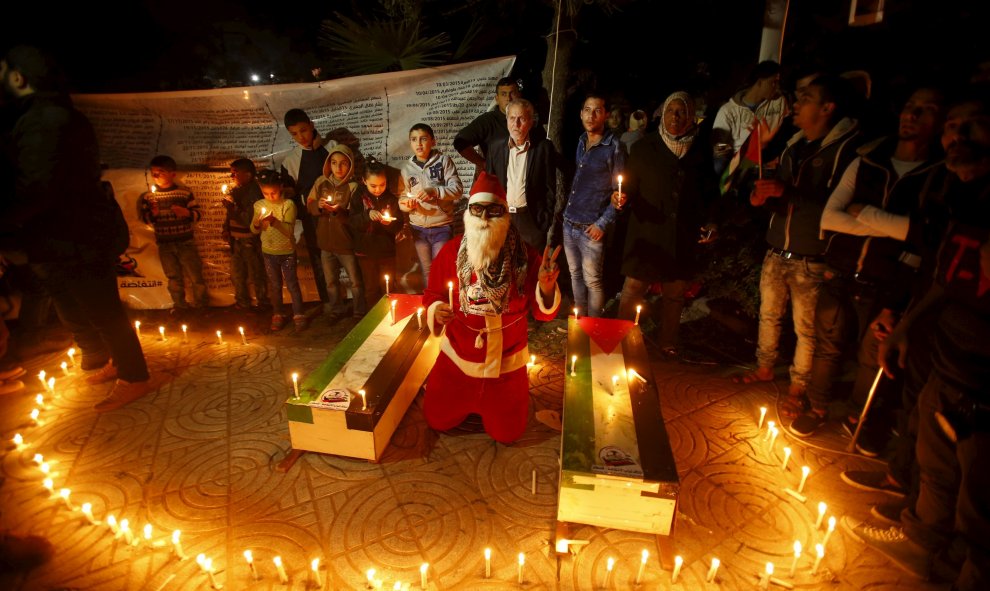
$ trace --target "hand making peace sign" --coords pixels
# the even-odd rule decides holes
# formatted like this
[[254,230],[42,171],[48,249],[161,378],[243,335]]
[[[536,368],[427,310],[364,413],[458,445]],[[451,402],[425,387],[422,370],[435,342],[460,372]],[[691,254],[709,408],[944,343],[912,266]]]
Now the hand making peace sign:
[[561,250],[560,244],[551,253],[549,244],[545,249],[542,258],[539,270],[538,279],[541,292],[545,295],[553,296],[555,286],[560,270],[556,262]]

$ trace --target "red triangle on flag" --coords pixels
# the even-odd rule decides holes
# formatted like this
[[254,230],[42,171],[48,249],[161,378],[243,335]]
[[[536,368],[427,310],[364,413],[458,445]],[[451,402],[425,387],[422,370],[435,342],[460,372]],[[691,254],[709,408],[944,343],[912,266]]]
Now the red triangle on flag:
[[392,301],[396,301],[396,316],[395,321],[397,322],[404,319],[410,315],[415,313],[418,308],[422,306],[422,295],[416,294],[389,294],[389,307]]
[[634,325],[633,321],[613,319],[583,317],[578,319],[578,323],[582,330],[607,354],[611,354],[616,347],[621,343]]

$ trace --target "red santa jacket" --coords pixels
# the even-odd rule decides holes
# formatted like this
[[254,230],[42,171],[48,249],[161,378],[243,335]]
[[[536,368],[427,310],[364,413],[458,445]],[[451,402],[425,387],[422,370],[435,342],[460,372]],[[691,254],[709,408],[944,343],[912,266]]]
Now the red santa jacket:
[[[484,316],[462,311],[460,304],[460,283],[457,276],[456,261],[462,238],[458,235],[444,246],[432,263],[430,275],[423,301],[428,310],[427,319],[429,328],[437,335],[442,328],[435,320],[436,306],[450,301],[449,281],[453,283],[453,308],[456,316],[447,326],[441,341],[441,349],[466,375],[481,378],[494,378],[522,367],[529,361],[526,314],[529,309],[537,320],[548,321],[555,317],[561,301],[559,288],[555,287],[554,301],[550,307],[546,307],[539,293],[538,276],[541,257],[536,249],[527,244],[528,265],[524,293],[519,293],[514,281],[511,287],[508,305],[501,315]],[[477,347],[480,335],[482,347]],[[476,276],[472,274],[472,281],[476,281]]]

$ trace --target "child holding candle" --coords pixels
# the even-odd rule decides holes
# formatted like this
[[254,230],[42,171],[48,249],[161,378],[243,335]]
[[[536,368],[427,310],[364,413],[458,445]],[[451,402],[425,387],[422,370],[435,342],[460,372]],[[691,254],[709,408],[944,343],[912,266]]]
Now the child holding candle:
[[259,181],[264,200],[254,203],[254,214],[251,224],[251,231],[261,236],[262,252],[269,283],[269,296],[273,311],[271,330],[276,331],[281,330],[287,323],[289,318],[285,313],[282,293],[283,279],[289,291],[292,303],[293,321],[297,331],[305,329],[308,320],[303,313],[303,300],[297,276],[297,260],[295,250],[294,225],[296,218],[296,208],[294,202],[284,199],[282,195],[282,176],[273,171],[265,171],[260,176]]
[[386,166],[372,157],[367,160],[363,180],[363,187],[351,201],[349,223],[353,232],[354,248],[361,274],[365,279],[365,296],[372,306],[382,297],[382,284],[385,275],[396,278],[396,237],[403,225],[399,208],[398,199],[387,189]]
[[432,261],[446,242],[453,237],[454,210],[463,193],[463,186],[452,159],[435,149],[435,136],[432,128],[425,123],[417,123],[410,128],[409,135],[410,145],[414,154],[404,165],[401,172],[406,192],[399,202],[401,211],[408,213],[417,256],[420,262],[424,286],[428,280]]
[[325,307],[332,323],[344,315],[338,308],[342,295],[339,280],[341,266],[347,272],[353,297],[353,316],[358,319],[366,312],[366,305],[363,281],[354,252],[352,230],[348,223],[351,202],[359,186],[352,178],[354,173],[354,156],[350,148],[341,143],[330,149],[323,168],[323,175],[316,180],[307,198],[306,205],[308,212],[317,219],[316,231],[317,243],[320,249],[323,272],[325,278],[328,301]]
[[153,181],[152,190],[142,194],[137,201],[140,220],[153,227],[162,269],[168,280],[168,290],[173,302],[172,316],[179,316],[190,307],[186,300],[186,287],[183,276],[188,275],[192,282],[193,306],[200,309],[209,305],[207,287],[202,274],[202,263],[194,240],[193,224],[200,219],[200,211],[192,192],[187,188],[176,183],[177,165],[174,159],[166,155],[158,155],[150,161],[150,174]]
[[251,296],[248,284],[249,277],[254,287],[259,308],[268,307],[268,292],[260,238],[251,231],[250,226],[253,215],[255,203],[264,199],[256,178],[257,171],[253,160],[242,158],[232,162],[230,166],[233,189],[224,194],[222,202],[226,210],[226,218],[224,224],[223,237],[231,247],[230,273],[235,293],[235,307],[244,311],[251,307]]

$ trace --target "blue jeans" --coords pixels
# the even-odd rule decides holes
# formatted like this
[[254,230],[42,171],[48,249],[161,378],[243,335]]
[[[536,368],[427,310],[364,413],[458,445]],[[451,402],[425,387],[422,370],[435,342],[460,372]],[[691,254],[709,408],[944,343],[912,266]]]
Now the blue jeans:
[[447,242],[453,238],[453,229],[451,225],[427,228],[411,225],[415,249],[420,262],[424,285],[428,284],[431,265],[432,261]]
[[285,311],[282,292],[283,286],[283,276],[291,298],[293,315],[298,316],[303,315],[303,300],[297,274],[297,259],[295,253],[280,255],[263,253],[265,267],[269,282],[269,297],[275,314],[284,315]]
[[267,281],[261,251],[261,245],[260,238],[256,236],[249,238],[233,238],[231,242],[231,281],[233,285],[235,294],[235,302],[240,306],[248,308],[251,304],[251,296],[248,283],[249,279],[254,286],[255,293],[259,306],[268,299]]
[[358,266],[356,254],[339,254],[327,251],[321,251],[321,260],[326,283],[328,299],[327,305],[330,312],[334,312],[340,301],[341,289],[339,282],[340,268],[344,268],[350,280],[353,297],[353,315],[359,317],[364,315],[367,307],[361,272]]
[[202,275],[202,263],[195,244],[191,239],[185,241],[158,243],[158,249],[162,269],[168,280],[168,289],[175,308],[185,308],[189,307],[186,301],[185,294],[184,272],[188,274],[192,284],[193,294],[193,305],[197,307],[206,307],[209,303],[208,298],[207,287]]
[[594,241],[585,232],[586,227],[575,226],[566,220],[563,225],[563,245],[570,272],[575,305],[580,312],[592,317],[600,317],[604,303],[603,272],[604,251],[605,239]]

